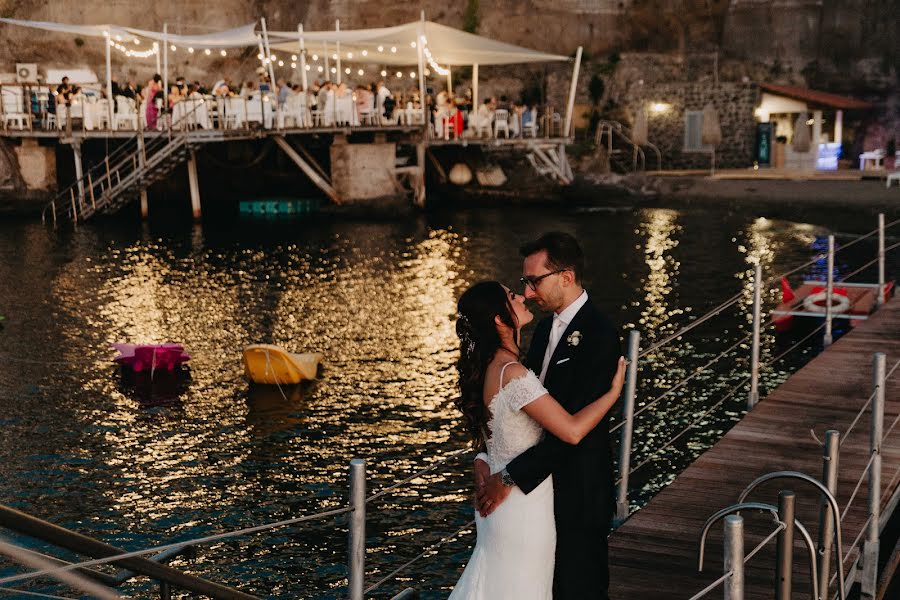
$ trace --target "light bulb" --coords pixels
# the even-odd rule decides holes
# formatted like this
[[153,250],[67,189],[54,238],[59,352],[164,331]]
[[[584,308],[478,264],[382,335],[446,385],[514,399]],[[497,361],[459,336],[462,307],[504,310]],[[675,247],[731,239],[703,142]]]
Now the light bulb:
[[311,66],[310,65],[306,65],[305,68],[308,72],[309,71],[311,70]]
[[205,51],[204,51],[206,55],[211,55],[211,50],[209,49],[205,49]]
[[364,74],[364,70],[359,68],[357,72],[359,76],[363,76]]
[[363,55],[361,56],[367,56],[368,54],[367,50],[362,50],[361,54]]
[[351,73],[351,69],[349,67],[344,69],[345,73],[345,74],[349,75]]
[[318,72],[321,73],[324,71],[324,68],[321,66],[318,67]]
[[333,61],[338,59],[338,56],[335,52],[332,56]]
[[336,74],[337,72],[337,71],[336,67],[332,67],[331,66],[330,71],[332,74]]
[[193,53],[194,51],[193,47],[188,47],[188,51],[189,53]]
[[257,57],[259,60],[263,60],[263,58],[264,58],[262,53],[259,53],[258,52]]
[[291,68],[294,69],[296,69],[297,66],[295,62],[292,62],[291,64]]
[[314,61],[318,61],[318,55],[314,54],[312,56],[312,60]]
[[392,53],[396,53],[397,52],[397,48],[395,47],[391,47],[391,51]]
[[416,74],[415,72],[410,72],[410,78],[415,78]]
[[173,52],[177,51],[176,50],[176,46],[174,45],[170,45],[170,50]]
[[399,71],[395,73],[397,78],[402,78],[402,72]]
[[297,55],[293,54],[295,55],[291,55],[291,59],[292,61],[296,61],[297,59]]
[[347,58],[350,59],[354,58],[353,57],[353,53],[352,52],[348,52],[347,54]]
[[284,66],[284,64],[283,60],[279,60],[278,63],[279,66],[282,67]]
[[414,41],[410,43],[410,44],[412,48],[416,48],[416,42]]
[[224,49],[220,51],[221,56],[225,57],[227,54],[226,49],[225,51]]
[[380,73],[380,74],[382,77],[386,77],[387,75],[387,74],[386,70],[382,70]]
[[383,52],[384,48],[383,46],[379,45],[377,49],[378,49],[379,52]]
[[140,44],[140,40],[136,38],[132,40],[135,45],[139,45]]

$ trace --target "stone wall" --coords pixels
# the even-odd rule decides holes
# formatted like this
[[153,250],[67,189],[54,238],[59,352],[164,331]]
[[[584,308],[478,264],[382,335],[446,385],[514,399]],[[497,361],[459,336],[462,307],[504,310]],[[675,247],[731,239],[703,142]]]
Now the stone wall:
[[[723,137],[722,143],[716,148],[716,166],[724,168],[742,168],[752,165],[755,140],[755,124],[754,109],[759,102],[759,88],[752,84],[721,83],[717,86],[692,82],[675,82],[639,85],[633,86],[622,99],[623,109],[633,116],[640,106],[644,106],[648,116],[648,139],[659,148],[662,155],[664,169],[698,169],[710,167],[711,159],[709,152],[692,152],[684,150],[686,111],[702,111],[706,103],[712,103],[717,110]],[[651,107],[658,103],[666,107],[657,113]],[[653,163],[648,155],[648,165]]]

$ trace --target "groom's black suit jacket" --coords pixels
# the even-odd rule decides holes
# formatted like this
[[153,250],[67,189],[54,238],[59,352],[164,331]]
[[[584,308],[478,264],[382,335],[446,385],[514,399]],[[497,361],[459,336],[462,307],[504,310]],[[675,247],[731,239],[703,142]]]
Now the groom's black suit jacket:
[[[608,574],[607,537],[614,507],[614,483],[612,457],[609,439],[609,415],[576,446],[566,444],[547,431],[542,441],[515,458],[506,467],[518,487],[527,495],[552,473],[554,488],[554,509],[557,531],[556,569],[554,580],[554,600],[582,600],[590,598],[607,598]],[[576,314],[561,336],[550,360],[544,382],[546,389],[567,411],[573,414],[609,391],[621,351],[619,335],[614,325],[589,300]],[[526,358],[527,366],[536,373],[540,373],[552,325],[552,316],[538,324]],[[580,332],[578,344],[574,343],[574,332]]]

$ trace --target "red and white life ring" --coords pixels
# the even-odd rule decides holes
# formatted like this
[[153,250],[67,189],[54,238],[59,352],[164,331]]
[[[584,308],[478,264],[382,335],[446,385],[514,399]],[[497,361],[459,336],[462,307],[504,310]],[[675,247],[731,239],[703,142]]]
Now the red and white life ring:
[[[827,292],[821,290],[821,292],[807,296],[803,300],[804,309],[808,312],[825,313],[827,304]],[[851,304],[849,298],[843,294],[832,293],[832,314],[840,314],[849,311]]]

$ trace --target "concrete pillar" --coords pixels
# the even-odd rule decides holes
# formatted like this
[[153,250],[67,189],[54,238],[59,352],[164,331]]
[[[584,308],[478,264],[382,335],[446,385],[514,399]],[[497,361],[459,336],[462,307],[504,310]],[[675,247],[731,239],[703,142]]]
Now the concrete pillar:
[[812,168],[816,170],[819,151],[819,146],[822,139],[822,110],[815,110],[813,113],[813,122],[812,145],[811,149],[812,155]]
[[421,141],[416,144],[418,175],[416,178],[415,187],[415,202],[418,207],[423,208],[425,207],[426,200],[425,177],[425,143]]
[[193,218],[198,221],[201,219],[201,209],[199,185],[197,172],[196,155],[195,151],[191,150],[187,165],[188,171],[190,190]]
[[143,188],[140,191],[140,202],[141,218],[145,220],[148,218],[149,211],[148,198],[147,190]]
[[80,142],[81,141],[73,140],[72,144],[75,168],[75,174],[77,183],[78,195],[79,204],[84,204],[84,189],[82,160]]

